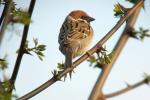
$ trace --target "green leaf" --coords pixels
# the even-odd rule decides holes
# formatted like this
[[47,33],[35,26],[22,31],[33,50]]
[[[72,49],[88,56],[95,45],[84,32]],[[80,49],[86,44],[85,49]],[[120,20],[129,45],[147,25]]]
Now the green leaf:
[[47,46],[42,44],[37,46],[40,48],[45,48]]
[[116,4],[115,6],[114,4],[114,9],[112,10],[116,13],[114,14],[116,17],[120,17],[124,15],[124,12],[121,7],[120,4]]
[[0,58],[0,61],[5,61],[5,60]]
[[108,54],[109,58],[112,58],[113,54],[114,56],[114,51],[112,51],[112,52]]
[[58,71],[54,69],[54,70],[50,72],[53,74],[53,78],[54,76],[56,80],[60,80],[61,82],[61,77],[58,77],[58,73],[62,72],[60,71]]
[[20,13],[20,21],[19,19],[20,23],[24,23],[22,24],[28,25],[31,21],[29,17],[29,14],[27,12],[23,11]]
[[44,51],[46,47],[46,45],[40,44],[42,45],[38,45],[37,48],[39,51]]
[[33,41],[35,45],[36,47],[38,43],[38,39],[37,38],[33,38]]
[[101,56],[99,56],[97,64],[98,63],[101,65],[105,64],[109,64],[111,62],[110,58],[111,59],[110,57],[112,56],[112,53],[108,54],[106,52],[108,51],[102,51],[101,54]]
[[96,60],[95,56],[92,56],[88,58],[87,61],[90,62],[90,66],[92,66],[93,63],[97,61]]
[[43,61],[43,57],[46,56],[40,51],[36,51],[38,52],[34,52],[38,55],[38,58],[42,61]]
[[150,75],[144,72],[144,75],[143,75],[145,79],[147,84],[149,84],[150,82]]
[[21,8],[16,8],[14,4],[13,9],[10,16],[12,16],[10,18],[10,22],[15,23],[19,23],[27,25],[31,22],[28,12],[20,9]]
[[38,55],[42,57],[44,57],[44,54],[40,51],[36,52],[37,54]]
[[139,31],[140,36],[139,36],[141,40],[145,40],[143,39],[147,36],[148,38],[148,35],[147,35],[149,31],[148,29],[144,29],[141,27],[140,26]]
[[141,27],[140,26],[139,30],[132,29],[131,36],[136,39],[143,41],[145,37],[150,37],[149,33],[148,35],[149,30],[148,29],[144,29]]
[[62,81],[61,78],[62,77],[58,77],[56,74],[56,78],[58,81]]
[[[34,52],[42,62],[44,56],[45,56],[43,52],[41,51],[44,51],[46,49],[46,45],[42,44],[39,45],[38,43],[38,39],[37,38],[33,38],[34,46],[35,47],[29,48],[28,46],[29,42],[27,41],[26,40],[25,49],[24,47],[25,52],[23,52],[31,55],[32,55],[31,52]],[[19,51],[18,49],[17,52]]]
[[105,64],[105,61],[103,57],[102,56],[98,58],[98,63],[101,64]]
[[2,98],[4,98],[0,100],[11,100],[11,94],[9,93],[5,93]]
[[62,63],[57,63],[57,68],[60,70],[64,70],[65,68],[64,69],[64,64],[63,63],[61,64]]
[[4,70],[5,69],[8,67],[8,63],[5,59],[4,61],[0,61],[0,69]]
[[132,28],[130,35],[132,37],[136,39],[139,39],[137,33],[138,35],[138,31],[135,30],[135,28]]
[[100,62],[97,62],[94,67],[99,68],[103,68],[103,64],[99,63]]
[[10,90],[15,88],[14,87],[14,85],[13,87],[9,80],[7,80],[3,82],[0,82],[0,100],[12,100],[14,98],[15,99],[17,95],[13,94],[10,93]]
[[106,64],[109,64],[111,61],[109,57],[107,56],[105,56],[105,60]]
[[58,71],[54,69],[52,72],[53,75],[56,76],[58,72],[56,72]]
[[37,57],[42,61],[43,61],[43,58],[40,56]]

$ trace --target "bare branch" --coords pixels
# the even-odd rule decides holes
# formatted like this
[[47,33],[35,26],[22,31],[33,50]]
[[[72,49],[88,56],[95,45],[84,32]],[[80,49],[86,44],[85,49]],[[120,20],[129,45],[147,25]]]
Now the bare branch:
[[100,94],[97,100],[106,100],[106,99],[105,95],[101,92],[100,91],[101,96]]
[[147,79],[144,79],[138,82],[133,85],[131,85],[125,88],[112,93],[108,94],[105,95],[106,98],[112,98],[110,97],[118,96],[127,92],[129,92],[129,91],[134,89],[142,85],[147,84]]
[[[57,79],[56,78],[56,77],[53,77],[49,80],[37,88],[25,95],[17,99],[18,100],[25,100],[30,98],[34,96],[50,86],[51,85],[57,81],[59,80],[57,80],[58,78],[59,79],[75,68],[75,67],[85,60],[87,59],[89,55],[87,54],[85,54],[82,56],[73,63],[73,65],[74,67],[69,67],[62,72],[57,74],[57,78]],[[96,52],[97,48],[97,47],[101,46],[115,33],[120,27],[129,17],[130,16],[138,9],[136,8],[141,8],[142,4],[143,6],[143,1],[138,2],[131,10],[128,11],[128,12],[125,16],[121,18],[115,26],[104,36],[105,37],[101,39],[93,48],[88,51],[91,55],[92,54]]]
[[7,4],[5,4],[3,10],[3,11],[0,18],[0,27],[1,25],[3,20],[6,12]]
[[[6,11],[3,11],[3,13],[1,17],[1,21],[2,19],[3,21],[3,23],[0,30],[0,44],[1,44],[3,36],[4,36],[4,33],[6,29],[9,19],[10,11],[11,13],[11,8],[13,3],[12,0],[8,0],[5,5],[4,10]],[[4,21],[3,18],[4,16],[5,16]],[[5,7],[6,7],[6,8],[5,9]],[[3,14],[4,14],[4,15],[3,15]]]
[[[14,68],[10,81],[11,81],[12,85],[14,85],[17,77],[20,65],[24,52],[24,48],[27,37],[30,24],[26,25],[25,24],[24,29],[22,39],[19,51],[16,62]],[[31,1],[28,12],[29,14],[29,18],[31,18],[34,7],[36,0],[31,0]]]
[[97,98],[101,95],[100,90],[102,93],[102,89],[105,82],[112,68],[112,67],[119,55],[126,43],[130,36],[129,31],[130,33],[131,28],[133,27],[138,16],[141,8],[143,5],[143,0],[139,1],[141,2],[138,2],[142,4],[137,8],[135,13],[133,13],[131,17],[130,16],[127,22],[126,26],[121,36],[116,45],[114,49],[114,51],[113,55],[111,59],[111,63],[107,65],[104,65],[103,68],[102,72],[100,74],[94,87],[90,95],[89,100],[97,100]]

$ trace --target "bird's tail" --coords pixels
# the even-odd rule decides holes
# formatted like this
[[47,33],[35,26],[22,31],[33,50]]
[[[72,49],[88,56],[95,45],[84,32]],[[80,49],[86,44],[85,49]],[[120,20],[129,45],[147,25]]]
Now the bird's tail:
[[[72,53],[67,53],[65,57],[65,68],[72,67],[73,67],[72,59],[73,59]],[[73,71],[72,69],[69,73],[70,78],[71,78],[72,72]]]

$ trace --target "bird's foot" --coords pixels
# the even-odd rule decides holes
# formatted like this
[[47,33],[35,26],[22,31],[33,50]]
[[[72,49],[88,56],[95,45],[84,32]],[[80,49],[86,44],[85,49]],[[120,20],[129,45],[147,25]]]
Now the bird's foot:
[[72,76],[72,72],[75,73],[73,69],[70,71],[69,72],[70,80]]

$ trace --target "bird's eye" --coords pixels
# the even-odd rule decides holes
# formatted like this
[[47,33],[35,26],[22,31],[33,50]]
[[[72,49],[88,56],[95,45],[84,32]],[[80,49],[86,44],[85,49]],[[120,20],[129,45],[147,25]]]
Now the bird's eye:
[[88,22],[94,21],[95,19],[89,16],[81,16],[81,19],[86,20]]
[[88,21],[88,16],[81,16],[80,18],[84,20]]
[[87,18],[84,16],[79,17],[82,19],[83,19]]

